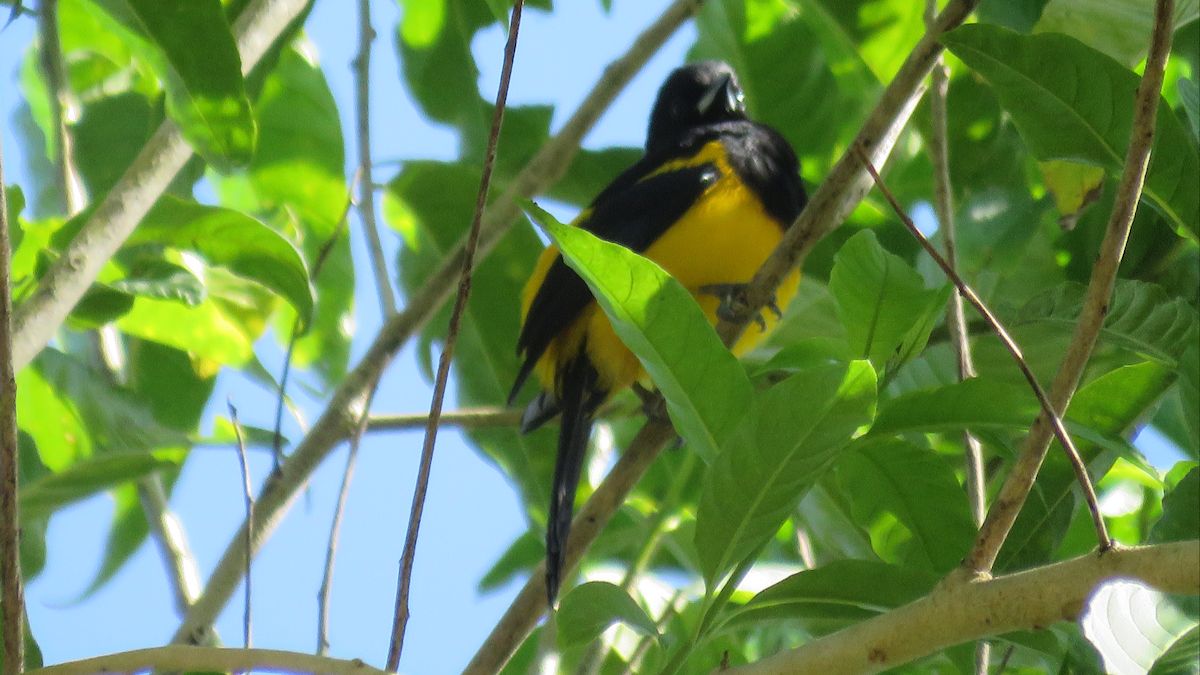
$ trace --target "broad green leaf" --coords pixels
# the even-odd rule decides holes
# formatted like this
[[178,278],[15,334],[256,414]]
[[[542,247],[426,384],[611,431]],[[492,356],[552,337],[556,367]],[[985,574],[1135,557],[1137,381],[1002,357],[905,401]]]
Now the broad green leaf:
[[144,298],[136,299],[132,309],[116,322],[122,332],[164,345],[189,352],[218,364],[240,366],[253,357],[253,340],[238,323],[221,311],[213,297],[193,308],[173,301]]
[[871,230],[864,230],[846,242],[836,256],[830,279],[829,290],[837,301],[839,317],[846,330],[851,355],[869,360],[880,371],[896,353],[914,327],[926,324],[922,321],[936,301],[940,310],[942,293],[925,289],[921,275],[907,265],[898,257],[884,250]]
[[[532,228],[515,226],[475,268],[473,285],[455,351],[458,403],[463,406],[503,406],[520,366],[515,347],[519,331],[520,293],[543,247]],[[399,175],[390,182],[382,204],[385,223],[405,238],[398,262],[401,291],[412,294],[423,285],[470,226],[481,178],[477,167],[428,161],[407,162]],[[552,476],[556,433],[552,429],[521,436],[514,428],[477,429],[468,433],[477,447],[517,485],[524,506],[532,514],[544,514]],[[427,325],[418,338],[417,357],[432,380],[433,344],[444,339],[450,308],[448,303]]]
[[174,450],[152,452],[116,452],[97,455],[78,462],[60,472],[49,474],[19,490],[20,509],[32,517],[47,515],[61,508],[97,493],[140,478],[155,470],[176,466],[182,459],[186,451]]
[[[1140,581],[1127,579],[1112,579],[1099,586],[1088,600],[1080,622],[1083,633],[1103,658],[1109,672],[1144,672],[1167,651],[1177,638],[1195,627],[1195,621],[1182,614],[1165,595]],[[1190,673],[1194,673],[1198,670],[1194,664]]]
[[1163,515],[1151,531],[1149,541],[1153,543],[1188,540],[1200,538],[1200,469],[1192,468],[1163,499]]
[[1028,428],[1039,410],[1037,400],[1029,388],[977,377],[931,389],[920,390],[895,397],[882,404],[875,422],[868,434],[874,438],[910,431],[956,431],[964,429],[997,428]]
[[597,637],[613,623],[621,622],[647,635],[658,636],[655,623],[628,593],[618,586],[605,582],[588,582],[574,588],[563,598],[557,614],[558,636],[559,645],[563,647],[586,644]]
[[[1193,139],[1200,139],[1200,90],[1195,80],[1180,78],[1177,85],[1182,105],[1191,124]],[[1200,73],[1193,77],[1200,78]]]
[[526,531],[511,543],[508,548],[483,576],[476,587],[481,594],[497,590],[518,576],[531,570],[545,557],[545,546],[541,536],[533,531]]
[[190,307],[198,305],[206,299],[206,290],[201,279],[185,267],[160,259],[149,258],[138,261],[137,265],[126,277],[110,282],[107,287],[125,294],[165,300],[174,300]]
[[74,403],[65,394],[54,387],[36,361],[29,367],[24,368],[17,375],[17,421],[19,429],[30,436],[34,443],[42,464],[52,471],[60,471],[92,454],[94,446],[87,429],[80,419]]
[[981,22],[1000,25],[1020,33],[1030,33],[1041,17],[1044,9],[1050,0],[983,0],[976,11],[976,16]]
[[[1150,41],[1154,20],[1154,3],[1137,0],[1106,0],[1102,2],[1091,2],[1087,0],[1052,0],[1047,3],[1033,31],[1040,33],[1054,32],[1067,34],[1131,68],[1145,57]],[[1175,4],[1173,24],[1176,28],[1196,18],[1200,4],[1187,0]]]
[[305,323],[310,321],[314,303],[314,293],[304,258],[291,241],[256,219],[233,210],[187,202],[167,196],[161,199],[151,210],[128,240],[127,245],[154,243],[197,252],[212,265],[222,267],[237,275],[261,284],[286,299],[295,309]]
[[[1127,349],[1173,367],[1181,353],[1196,340],[1197,312],[1182,298],[1171,298],[1159,287],[1142,281],[1119,279],[1116,284],[1099,338],[1107,343]],[[1066,334],[1072,333],[1082,310],[1086,286],[1068,281],[1032,299],[1022,307],[1011,327],[1035,324],[1050,326]]]
[[868,522],[881,510],[890,511],[913,536],[907,547],[906,566],[943,574],[958,566],[971,548],[976,531],[966,493],[945,458],[928,449],[922,449],[906,441],[892,440],[853,443],[840,457],[834,469],[855,510],[858,522]]
[[864,360],[849,363],[829,365],[794,374],[759,397],[748,416],[727,441],[707,472],[697,513],[696,542],[702,571],[709,589],[726,572],[778,531],[805,493],[833,461],[855,431],[873,418],[876,398],[875,372]]
[[89,101],[84,105],[81,118],[72,128],[73,147],[75,160],[89,193],[95,198],[105,195],[124,173],[153,132],[154,113],[150,102],[142,93],[128,91]]
[[[994,26],[973,23],[943,35],[942,42],[959,58],[990,81],[1005,108],[1011,114],[1030,151],[1039,160],[1061,159],[1097,164],[1116,176],[1121,171],[1131,131],[1133,113],[1132,104],[1140,78],[1115,60],[1067,36],[1056,34],[1025,36]],[[1161,103],[1156,128],[1153,155],[1145,183],[1145,198],[1175,226],[1195,239],[1200,235],[1200,162],[1196,149],[1168,104]]]
[[936,584],[937,576],[926,572],[876,561],[847,559],[834,561],[817,568],[796,573],[760,592],[733,613],[728,625],[733,626],[758,622],[768,619],[838,619],[846,621],[860,621],[909,603],[927,594]]
[[710,462],[716,457],[720,445],[742,418],[750,402],[751,386],[737,359],[725,348],[692,295],[656,264],[616,244],[606,242],[581,229],[564,225],[528,200],[522,205],[558,246],[565,260],[588,284],[622,341],[639,359],[653,381],[666,398],[668,411],[676,429]]
[[1193,626],[1185,632],[1179,636],[1155,662],[1149,671],[1147,675],[1196,675],[1200,670],[1200,626]]
[[255,148],[256,128],[242,75],[242,63],[219,0],[94,0],[106,15],[105,26],[120,35],[153,70],[167,92],[167,114],[176,121],[195,149],[210,163],[225,170],[248,165]]

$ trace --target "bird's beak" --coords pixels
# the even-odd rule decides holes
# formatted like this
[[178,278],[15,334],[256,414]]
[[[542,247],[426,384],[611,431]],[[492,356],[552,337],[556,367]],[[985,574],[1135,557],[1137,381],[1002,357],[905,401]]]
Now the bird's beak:
[[706,115],[718,98],[723,95],[732,110],[735,103],[730,85],[732,81],[732,75],[729,73],[722,73],[706,91],[699,101],[697,108],[698,112],[702,115]]

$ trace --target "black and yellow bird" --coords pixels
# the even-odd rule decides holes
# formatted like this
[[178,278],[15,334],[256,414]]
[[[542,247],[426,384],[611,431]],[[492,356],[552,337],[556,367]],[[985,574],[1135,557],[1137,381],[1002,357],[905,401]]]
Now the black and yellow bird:
[[[710,321],[715,324],[722,295],[751,279],[807,202],[795,153],[778,131],[747,119],[743,92],[732,69],[722,62],[702,61],[676,69],[662,85],[651,113],[644,156],[607,186],[573,224],[603,239],[623,245],[657,263],[694,294]],[[525,434],[561,413],[561,424],[548,520],[546,578],[549,603],[554,604],[561,580],[575,497],[595,413],[602,403],[647,375],[635,355],[622,344],[582,278],[568,267],[553,245],[545,250],[523,292],[523,324],[516,348],[524,360],[509,398],[510,405],[531,373],[535,372],[543,390],[526,409],[521,430]],[[748,330],[733,349],[738,355],[758,344],[777,317],[764,317],[764,330]],[[779,288],[776,306],[784,308],[798,287],[798,271]]]

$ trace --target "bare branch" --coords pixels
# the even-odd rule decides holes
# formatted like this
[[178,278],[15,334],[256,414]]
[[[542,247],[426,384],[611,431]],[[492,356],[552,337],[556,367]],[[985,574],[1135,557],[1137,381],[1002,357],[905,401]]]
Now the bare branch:
[[954,270],[905,213],[872,165],[867,163],[867,169],[879,188],[907,228],[955,285],[958,290],[984,318],[1012,356],[1039,401],[1043,415],[1049,415],[1055,438],[1060,442],[1070,462],[1082,489],[1097,533],[1098,544],[1101,550],[1107,550],[1112,546],[1103,517],[1099,509],[1093,484],[1084,462],[1073,442],[1061,418],[1025,360],[1022,351],[1003,325],[973,290]]
[[[1089,283],[1080,317],[1050,392],[1051,410],[1060,415],[1066,410],[1082,376],[1107,312],[1119,266],[1140,197],[1151,150],[1166,61],[1172,37],[1173,0],[1157,0],[1155,22],[1145,69],[1136,95],[1132,131],[1121,180],[1115,197],[1113,209]],[[986,572],[990,570],[1033,485],[1052,438],[1052,421],[1044,412],[1037,419],[1026,438],[1021,453],[993,505],[966,562],[973,569]]]
[[419,528],[429,481],[440,416],[451,364],[462,319],[471,290],[474,261],[478,245],[482,218],[488,198],[518,39],[523,0],[515,0],[512,10],[502,68],[473,220],[469,231],[458,290],[439,362],[407,532],[400,567],[393,629],[386,669],[393,672],[397,671],[409,614],[408,599]]
[[322,656],[327,655],[330,644],[328,640],[328,627],[333,573],[343,517],[350,487],[362,438],[369,424],[371,404],[378,387],[378,381],[371,389],[365,402],[359,422],[356,426],[350,440],[350,445],[336,504],[327,548],[322,580],[318,593],[318,620],[317,653]]
[[177,612],[180,617],[185,616],[188,608],[202,590],[202,583],[197,563],[191,552],[181,523],[176,515],[170,511],[162,479],[158,473],[153,473],[137,483],[137,492],[152,535],[157,544],[167,570]]
[[357,659],[345,660],[294,652],[262,649],[239,649],[185,646],[177,645],[123,652],[59,664],[32,671],[40,675],[90,675],[104,673],[111,675],[136,673],[149,671],[168,672],[271,672],[303,675],[384,675],[383,671],[374,668]]
[[359,193],[358,208],[365,235],[381,308],[381,313],[385,318],[394,315],[398,309],[388,272],[375,216],[374,190],[375,186],[372,174],[370,135],[370,65],[371,47],[376,34],[371,24],[370,9],[370,0],[358,0],[359,22],[359,50],[352,63],[355,80],[358,153],[359,157]]
[[870,190],[871,179],[864,169],[864,163],[852,149],[861,147],[874,163],[883,163],[924,93],[924,81],[944,49],[938,40],[943,33],[956,27],[972,12],[980,0],[951,0],[914,48],[884,92],[846,152],[834,166],[783,239],[744,290],[740,302],[736,303],[737,321],[721,321],[716,329],[727,345],[732,345],[752,318],[758,315],[774,297],[779,285],[795,269],[799,268],[812,247],[825,235],[838,227]]
[[954,645],[1014,631],[1045,629],[1057,621],[1075,621],[1095,588],[1110,578],[1136,578],[1166,593],[1197,594],[1200,590],[1200,541],[1187,541],[1144,547],[1095,552],[1059,563],[993,579],[969,580],[963,570],[953,574],[930,594],[903,607],[755,663],[729,669],[727,675],[760,675],[784,673],[819,673],[823,675],[865,675],[888,670]]
[[[163,122],[116,184],[109,192],[59,258],[49,268],[36,289],[13,314],[13,366],[20,371],[48,343],[62,322],[93,282],[105,264],[120,247],[191,156],[192,151],[176,124],[169,120]],[[274,41],[307,4],[306,0],[255,0],[244,10],[232,28],[238,47],[244,73],[254,66]]]
[[[409,338],[437,311],[448,296],[462,267],[461,245],[445,259],[442,267],[410,299],[404,311],[387,320],[358,364],[345,376],[324,410],[293,451],[277,477],[268,481],[259,495],[256,505],[254,551],[259,549],[319,465],[339,442],[348,437],[356,420],[349,412],[382,374]],[[677,0],[635,40],[626,53],[608,66],[603,75],[559,133],[552,137],[484,213],[478,253],[481,257],[497,243],[519,215],[513,197],[533,197],[564,175],[584,136],[633,77],[698,7],[700,0]],[[197,644],[204,640],[210,626],[235,591],[242,566],[244,550],[240,543],[246,524],[227,547],[204,589],[171,640],[176,644],[185,642]]]
[[38,16],[39,63],[46,87],[49,107],[56,179],[61,197],[60,207],[65,214],[72,217],[84,208],[86,201],[85,190],[73,160],[73,140],[67,128],[68,121],[76,118],[78,105],[71,90],[63,60],[59,34],[57,12],[58,0],[42,0],[39,5]]
[[245,566],[244,609],[243,625],[244,641],[244,649],[252,648],[251,559],[250,553],[253,541],[254,501],[249,473],[246,449],[241,426],[238,419],[237,411],[230,398],[227,404],[236,437],[236,443],[244,492],[247,525],[245,537],[246,562]]
[[11,263],[10,223],[2,163],[0,163],[0,618],[4,652],[3,675],[15,675],[24,671],[24,593],[20,559],[20,527],[18,503],[19,468],[19,445],[16,412],[17,391],[13,358]]
[[[522,411],[510,408],[479,408],[475,409],[465,409],[443,413],[440,417],[439,428],[454,427],[469,430],[475,429],[515,427],[521,422]],[[371,415],[367,421],[367,431],[374,432],[397,431],[423,429],[427,426],[429,415],[423,413],[403,415]]]

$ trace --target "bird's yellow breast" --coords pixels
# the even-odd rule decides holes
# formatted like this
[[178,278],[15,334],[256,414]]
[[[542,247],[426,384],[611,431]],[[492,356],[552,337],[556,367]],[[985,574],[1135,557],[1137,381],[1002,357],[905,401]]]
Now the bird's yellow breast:
[[[705,285],[749,282],[782,238],[785,225],[770,217],[753,191],[740,180],[726,161],[724,149],[718,140],[708,143],[696,156],[663,165],[655,174],[711,162],[720,172],[720,178],[706,190],[687,212],[661,235],[642,255],[661,266],[693,294],[711,324],[716,324],[719,298],[697,293]],[[539,361],[535,371],[543,388],[555,392],[557,369],[577,354],[581,344],[585,344],[589,358],[599,373],[600,385],[613,394],[645,377],[645,371],[631,351],[620,341],[603,311],[593,300],[570,326],[551,343]],[[523,318],[559,251],[552,245],[544,251],[523,293]],[[767,323],[765,332],[752,324],[734,347],[733,352],[740,355],[754,348],[775,326],[777,318],[767,311],[764,316]],[[777,305],[784,310],[797,290],[800,275],[797,270],[787,277],[777,293]]]

